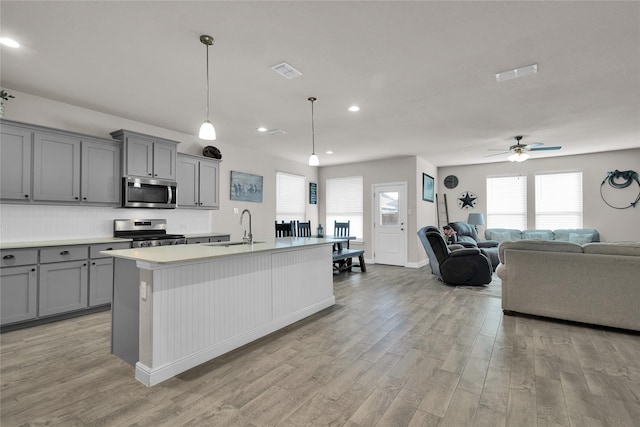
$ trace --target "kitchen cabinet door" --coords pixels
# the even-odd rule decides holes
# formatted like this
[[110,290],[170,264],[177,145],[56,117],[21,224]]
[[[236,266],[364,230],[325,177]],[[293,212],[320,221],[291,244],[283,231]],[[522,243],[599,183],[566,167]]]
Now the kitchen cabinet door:
[[101,258],[97,259],[91,260],[89,282],[89,306],[93,307],[99,305],[107,304],[111,303],[113,287],[113,258]]
[[26,129],[3,124],[1,128],[0,161],[0,197],[4,200],[29,200],[31,196],[31,170],[32,148],[32,132]]
[[82,202],[85,203],[110,204],[116,206],[120,204],[120,165],[121,149],[119,145],[100,141],[82,140],[82,178],[81,182]]
[[57,314],[82,309],[87,307],[88,299],[88,270],[87,261],[85,260],[40,265],[39,292],[39,317]]
[[218,209],[219,207],[218,191],[219,187],[219,163],[212,161],[201,161],[199,169],[199,206],[204,208],[213,209]]
[[176,168],[177,146],[171,143],[154,142],[153,149],[153,178],[172,180],[170,181],[176,181]]
[[60,134],[41,132],[34,132],[34,149],[33,153],[34,165],[33,200],[38,201],[53,201],[72,202],[80,200],[80,165],[81,157],[80,153],[81,145],[80,139]]
[[35,319],[37,314],[37,272],[36,265],[28,265],[30,266],[10,267],[0,269],[0,292],[1,312],[0,324],[4,325],[16,322]]
[[199,202],[198,193],[198,169],[199,161],[190,157],[178,156],[177,166],[178,164],[178,191],[178,207],[197,207]]
[[126,168],[125,175],[128,176],[149,177],[153,177],[153,142],[149,140],[132,136],[126,136]]

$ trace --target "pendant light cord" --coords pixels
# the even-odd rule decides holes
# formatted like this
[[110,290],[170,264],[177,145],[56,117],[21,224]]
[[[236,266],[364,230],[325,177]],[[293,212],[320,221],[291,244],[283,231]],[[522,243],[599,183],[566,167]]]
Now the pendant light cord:
[[209,85],[209,44],[206,44],[206,90],[207,96],[206,115],[206,119],[209,120],[209,108],[210,108],[209,104],[210,100]]
[[315,154],[315,141],[314,122],[314,103],[315,99],[311,97],[310,102],[311,100],[312,119],[312,154]]

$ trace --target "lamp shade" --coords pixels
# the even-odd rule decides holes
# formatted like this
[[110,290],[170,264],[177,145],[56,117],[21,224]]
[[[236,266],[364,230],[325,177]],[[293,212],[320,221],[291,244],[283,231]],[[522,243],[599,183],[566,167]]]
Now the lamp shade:
[[215,129],[212,123],[208,120],[207,120],[201,125],[199,133],[199,138],[205,140],[216,140],[216,134]]
[[310,155],[308,164],[310,165],[308,166],[319,166],[319,160],[318,156],[314,153]]
[[484,217],[482,213],[469,213],[467,223],[473,225],[485,225],[485,221]]
[[528,153],[522,152],[518,152],[511,154],[508,158],[509,161],[514,162],[522,162],[526,160],[530,157]]

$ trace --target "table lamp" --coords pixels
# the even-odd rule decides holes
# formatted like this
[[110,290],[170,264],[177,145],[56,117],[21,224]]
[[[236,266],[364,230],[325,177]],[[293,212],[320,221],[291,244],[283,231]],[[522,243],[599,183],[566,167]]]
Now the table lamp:
[[482,213],[469,213],[467,223],[473,225],[474,225],[476,232],[478,231],[478,225],[485,225],[485,222],[484,217]]

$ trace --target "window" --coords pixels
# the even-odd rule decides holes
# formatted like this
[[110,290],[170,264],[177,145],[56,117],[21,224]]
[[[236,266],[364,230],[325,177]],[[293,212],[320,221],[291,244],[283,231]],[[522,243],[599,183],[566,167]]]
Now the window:
[[535,204],[536,208],[535,227],[541,229],[582,228],[583,224],[582,209],[582,172],[572,172],[570,173],[540,174],[535,176]]
[[504,177],[493,177],[487,178],[487,228],[504,228],[524,230],[527,229],[527,189],[526,176],[506,176]]
[[326,180],[326,226],[327,234],[333,234],[334,221],[343,222],[350,221],[350,234],[358,239],[362,239],[363,235],[363,176],[354,177],[332,178]]
[[291,221],[295,220],[306,221],[306,177],[279,172],[276,172],[276,221]]

